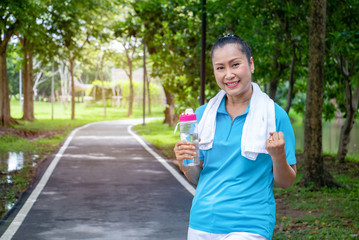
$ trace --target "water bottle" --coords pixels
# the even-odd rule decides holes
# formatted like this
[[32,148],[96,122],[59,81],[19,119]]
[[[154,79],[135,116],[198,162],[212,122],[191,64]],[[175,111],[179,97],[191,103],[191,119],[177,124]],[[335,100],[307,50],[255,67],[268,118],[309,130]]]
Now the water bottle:
[[187,108],[189,109],[186,109],[184,114],[181,114],[179,118],[180,122],[179,121],[180,129],[180,134],[181,140],[185,140],[191,143],[195,146],[195,150],[196,154],[193,159],[188,159],[184,160],[184,165],[190,166],[194,166],[199,164],[199,154],[198,139],[198,135],[197,120],[196,116],[191,108]]

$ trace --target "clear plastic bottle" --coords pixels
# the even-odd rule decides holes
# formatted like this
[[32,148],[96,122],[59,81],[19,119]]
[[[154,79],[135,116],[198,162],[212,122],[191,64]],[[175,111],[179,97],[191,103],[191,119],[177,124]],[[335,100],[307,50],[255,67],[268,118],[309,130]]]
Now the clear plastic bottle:
[[180,118],[179,126],[180,124],[180,134],[181,140],[186,140],[194,145],[196,154],[193,159],[188,159],[184,160],[184,165],[190,166],[194,166],[199,164],[199,158],[198,133],[197,120],[196,116],[191,108],[187,108],[189,109],[186,109],[185,113],[180,115],[179,120]]

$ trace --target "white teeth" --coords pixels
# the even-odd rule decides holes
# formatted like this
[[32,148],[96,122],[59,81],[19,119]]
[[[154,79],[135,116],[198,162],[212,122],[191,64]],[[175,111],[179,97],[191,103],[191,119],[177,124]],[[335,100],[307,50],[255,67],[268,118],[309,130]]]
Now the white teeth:
[[231,86],[237,84],[239,82],[235,82],[231,83],[226,83],[226,85]]

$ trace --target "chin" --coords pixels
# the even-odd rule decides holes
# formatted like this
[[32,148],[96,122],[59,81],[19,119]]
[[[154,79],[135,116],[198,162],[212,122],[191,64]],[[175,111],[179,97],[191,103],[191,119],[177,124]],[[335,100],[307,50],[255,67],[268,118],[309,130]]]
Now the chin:
[[246,86],[240,86],[240,87],[232,89],[225,88],[224,90],[225,90],[227,95],[234,97],[242,95],[244,95],[249,91],[250,91],[248,87]]

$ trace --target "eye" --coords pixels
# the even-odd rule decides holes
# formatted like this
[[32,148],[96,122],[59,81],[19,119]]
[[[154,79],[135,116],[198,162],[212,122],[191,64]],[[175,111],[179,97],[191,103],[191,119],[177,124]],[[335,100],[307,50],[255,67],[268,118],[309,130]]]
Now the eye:
[[233,66],[233,67],[237,67],[241,64],[237,62],[238,63],[234,63]]
[[215,69],[217,70],[221,70],[225,68],[223,66],[219,66]]

